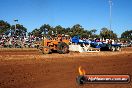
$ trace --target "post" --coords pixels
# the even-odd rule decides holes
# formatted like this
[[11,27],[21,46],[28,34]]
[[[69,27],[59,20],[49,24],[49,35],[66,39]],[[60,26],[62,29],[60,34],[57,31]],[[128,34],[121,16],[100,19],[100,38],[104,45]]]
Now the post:
[[112,18],[112,0],[109,0],[110,10],[109,15],[110,13],[109,17],[110,15],[110,21],[109,19],[110,26],[110,30],[111,30]]
[[[19,22],[18,21],[17,19],[15,20],[13,21],[15,22]],[[15,24],[15,34],[16,32],[16,23]]]
[[109,0],[110,11],[109,14],[110,14],[109,17],[109,22],[110,26],[109,24],[110,28],[109,26],[110,30],[110,40],[112,38],[111,34],[112,26],[112,0]]

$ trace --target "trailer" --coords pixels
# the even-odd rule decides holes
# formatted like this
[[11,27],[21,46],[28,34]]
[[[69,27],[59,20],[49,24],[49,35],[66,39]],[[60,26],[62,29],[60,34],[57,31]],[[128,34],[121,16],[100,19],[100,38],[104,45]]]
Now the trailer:
[[82,39],[81,40],[79,36],[73,36],[75,37],[71,38],[71,44],[69,46],[69,50],[71,51],[86,52],[94,52],[107,51],[105,50],[110,51],[121,51],[121,44],[113,43],[115,44],[109,43],[105,43],[100,41],[98,42],[94,40]]
[[80,38],[79,36],[73,36],[75,37],[71,38],[71,42],[69,46],[69,51],[73,51],[82,52],[100,52],[100,48],[91,47],[91,42],[93,41],[81,39]]

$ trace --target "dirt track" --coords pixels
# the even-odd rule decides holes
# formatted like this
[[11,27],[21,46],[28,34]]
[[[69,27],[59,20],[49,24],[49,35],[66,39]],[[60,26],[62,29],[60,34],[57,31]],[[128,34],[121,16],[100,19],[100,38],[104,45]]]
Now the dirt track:
[[0,51],[0,88],[132,88],[132,81],[128,84],[89,84],[82,86],[78,86],[76,83],[76,78],[79,74],[78,71],[78,67],[81,66],[85,69],[87,74],[130,74],[131,77],[132,75],[132,48],[127,48],[120,52],[110,52],[90,53],[71,53],[63,55],[56,54],[44,55],[43,55],[36,50],[22,50],[24,51],[16,50],[13,51],[5,50]]

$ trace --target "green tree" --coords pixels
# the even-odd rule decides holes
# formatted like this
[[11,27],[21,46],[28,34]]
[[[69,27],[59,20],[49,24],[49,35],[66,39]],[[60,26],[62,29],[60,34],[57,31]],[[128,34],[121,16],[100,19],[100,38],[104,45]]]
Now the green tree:
[[102,28],[100,34],[101,37],[107,39],[113,39],[117,38],[117,34],[113,32],[113,31],[106,28]]
[[37,37],[42,37],[42,35],[40,29],[36,29],[38,28],[35,29],[30,33]]
[[71,29],[71,33],[72,32],[71,36],[80,35],[81,36],[84,32],[84,28],[81,28],[83,27],[79,24],[74,25]]
[[46,33],[46,32],[50,35],[52,35],[53,27],[52,28],[49,24],[45,24],[41,26],[40,29],[40,33],[44,32],[45,35]]
[[87,30],[83,30],[83,32],[80,37],[83,38],[90,38],[92,34],[91,32]]
[[95,29],[93,29],[89,31],[93,34],[97,32],[97,30]]
[[98,31],[95,29],[93,29],[88,32],[91,33],[90,38],[94,39],[95,37],[96,39],[98,35],[94,34]]
[[58,35],[59,34],[64,34],[65,33],[65,29],[61,26],[59,25],[54,28]]
[[121,39],[125,41],[131,41],[132,39],[132,30],[128,30],[124,32],[121,34]]
[[12,25],[11,28],[11,30],[14,30],[16,32],[14,34],[18,36],[25,34],[27,32],[27,28],[20,24],[15,24],[17,25]]
[[32,35],[32,33],[30,32],[28,32],[28,36]]
[[9,30],[10,30],[10,24],[9,23],[2,20],[0,20],[0,34],[3,33],[4,33]]

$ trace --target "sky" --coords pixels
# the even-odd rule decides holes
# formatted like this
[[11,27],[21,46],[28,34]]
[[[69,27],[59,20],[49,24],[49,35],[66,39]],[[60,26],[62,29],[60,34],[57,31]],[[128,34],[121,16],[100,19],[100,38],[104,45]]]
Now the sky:
[[[2,20],[6,21],[11,24],[15,24],[14,19],[18,19],[18,23],[19,23],[25,26],[28,30],[28,32],[32,31],[33,29],[38,28],[44,24],[49,24],[54,27],[58,25],[60,25],[64,27],[71,27],[76,24],[80,24],[84,28],[87,30],[96,29],[98,35],[101,29],[101,28],[105,27],[109,28],[109,22],[110,18],[109,13],[109,0],[0,0],[0,8],[1,6],[0,15],[0,20]],[[111,16],[112,22],[112,29],[119,37],[121,34],[121,33],[127,30],[131,30],[132,28],[132,0],[112,0],[113,4],[112,5],[112,18]]]

